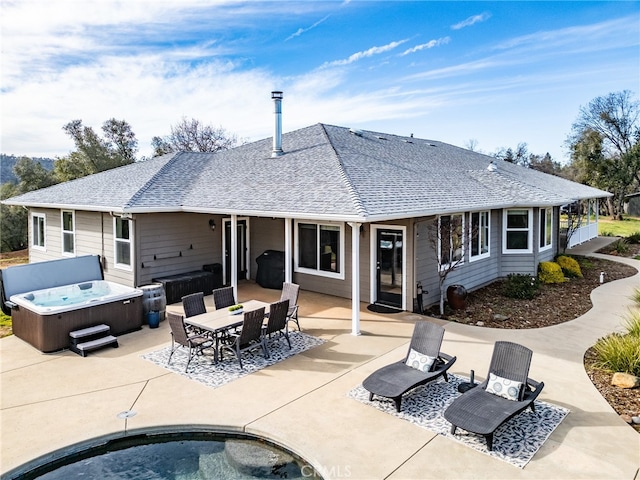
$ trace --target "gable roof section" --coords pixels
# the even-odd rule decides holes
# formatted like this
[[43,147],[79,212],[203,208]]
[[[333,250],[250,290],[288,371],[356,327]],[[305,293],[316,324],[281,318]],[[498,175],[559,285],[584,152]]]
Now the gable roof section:
[[[365,131],[354,131],[344,127],[318,124],[282,135],[283,156],[271,157],[272,142],[270,138],[215,153],[180,152],[125,166],[8,199],[6,204],[119,212],[160,212],[177,211],[283,217],[370,221],[493,208],[561,205],[575,200],[608,196],[606,192],[440,142]],[[492,160],[497,167],[496,171],[486,170]]]

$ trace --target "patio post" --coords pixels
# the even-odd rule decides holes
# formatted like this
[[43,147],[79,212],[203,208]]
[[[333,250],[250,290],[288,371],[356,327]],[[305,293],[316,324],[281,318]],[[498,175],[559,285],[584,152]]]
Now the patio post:
[[356,222],[348,222],[351,228],[352,258],[352,335],[360,335],[360,264],[359,260],[360,254],[360,226],[363,224]]
[[285,260],[285,277],[284,281],[288,283],[292,283],[292,255],[291,251],[292,247],[292,220],[289,218],[285,218],[285,233]]
[[232,214],[231,216],[230,249],[230,271],[231,285],[233,288],[234,297],[238,302],[238,283],[237,260],[237,227],[238,223],[236,214]]

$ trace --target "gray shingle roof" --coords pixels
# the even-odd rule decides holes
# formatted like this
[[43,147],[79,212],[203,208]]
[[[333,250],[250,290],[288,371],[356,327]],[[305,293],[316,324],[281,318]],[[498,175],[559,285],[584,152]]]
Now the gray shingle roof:
[[[176,153],[122,167],[12,198],[6,203],[31,206],[49,206],[79,209],[141,212],[148,211],[187,211],[268,216],[370,220],[428,215],[437,213],[518,206],[562,205],[574,200],[607,196],[606,192],[440,142],[365,131],[352,131],[343,127],[317,124],[282,135],[283,156],[271,158],[272,140],[266,139],[217,153]],[[497,171],[486,170],[492,159],[497,166]]]

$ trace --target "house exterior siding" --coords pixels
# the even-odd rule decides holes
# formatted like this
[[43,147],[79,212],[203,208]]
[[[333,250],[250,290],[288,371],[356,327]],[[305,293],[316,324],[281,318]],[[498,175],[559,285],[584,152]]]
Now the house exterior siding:
[[[111,281],[130,286],[135,286],[133,271],[119,269],[114,266],[113,235],[113,216],[103,212],[94,212],[75,210],[74,215],[75,226],[74,245],[74,256],[93,255],[100,255],[102,259],[103,271],[105,280]],[[62,239],[61,210],[55,209],[32,209],[31,213],[44,215],[46,219],[45,249],[35,248],[29,248],[30,263],[44,261],[55,260],[68,255],[62,253]],[[31,242],[33,225],[29,220],[29,242]]]
[[[62,254],[61,237],[61,227],[60,210],[34,208],[30,210],[28,226],[29,262],[32,263],[57,259],[61,258]],[[32,246],[33,232],[33,227],[32,216],[36,214],[45,216],[45,245],[44,249],[38,247],[36,248]]]
[[[222,223],[220,217],[216,218],[212,215],[188,213],[164,213],[156,214],[134,215],[134,241],[139,247],[135,260],[137,271],[137,285],[150,284],[153,278],[203,269],[203,265],[222,262]],[[213,232],[208,223],[212,217],[219,227]]]
[[[500,250],[501,246],[501,211],[490,211],[490,256],[473,261],[469,261],[469,252],[467,247],[465,251],[464,262],[446,276],[445,288],[456,283],[462,285],[468,290],[473,290],[489,283],[493,280],[501,276]],[[438,303],[440,299],[438,267],[434,240],[431,236],[430,231],[433,227],[438,217],[422,218],[416,224],[416,236],[419,240],[416,246],[416,282],[421,282],[423,289],[422,303],[426,306]]]

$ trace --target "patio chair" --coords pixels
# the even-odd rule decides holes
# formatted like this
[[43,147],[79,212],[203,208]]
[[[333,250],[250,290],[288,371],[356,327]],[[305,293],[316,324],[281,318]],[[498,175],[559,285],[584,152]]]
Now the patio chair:
[[297,326],[299,332],[300,328],[298,317],[298,306],[297,304],[299,292],[299,285],[285,282],[283,285],[280,301],[289,300],[289,306],[287,314],[287,322],[294,322]]
[[487,380],[456,398],[444,412],[444,416],[452,425],[450,434],[455,434],[456,428],[459,427],[469,432],[485,436],[489,452],[493,447],[493,435],[495,430],[505,422],[529,407],[535,412],[535,400],[544,387],[544,383],[535,381],[528,377],[532,353],[530,349],[515,343],[503,341],[499,341],[495,343]]
[[225,287],[213,290],[213,297],[214,305],[217,310],[231,306],[236,304],[236,301],[234,295],[233,287]]
[[206,308],[204,300],[204,293],[202,292],[190,294],[182,297],[182,303],[184,311],[185,317],[186,318],[201,314],[206,313]]
[[370,392],[369,398],[371,402],[376,395],[394,400],[397,412],[401,411],[402,395],[419,386],[435,380],[441,376],[448,382],[447,370],[453,365],[457,358],[440,352],[440,349],[444,334],[444,328],[436,324],[426,321],[419,321],[415,325],[408,351],[404,360],[396,362],[381,368],[369,375],[363,382],[363,387]]
[[262,307],[258,309],[244,313],[244,318],[241,329],[239,333],[229,333],[230,343],[220,345],[220,358],[222,361],[224,350],[228,350],[234,353],[238,360],[241,369],[243,369],[242,358],[242,352],[260,346],[266,359],[269,355],[266,344],[265,331],[263,327],[263,323],[265,315],[265,308]]
[[192,334],[188,333],[185,325],[183,316],[172,312],[166,312],[166,317],[169,323],[171,330],[172,341],[171,350],[167,363],[169,365],[176,348],[185,347],[189,348],[188,359],[185,369],[186,373],[191,361],[197,354],[202,354],[204,349],[211,347],[213,343],[212,339],[206,336],[197,334]]
[[289,301],[287,300],[276,302],[271,304],[269,309],[268,320],[265,335],[270,338],[272,334],[278,334],[278,339],[284,337],[287,341],[290,350],[291,346],[288,330],[288,321],[287,319],[289,307]]

